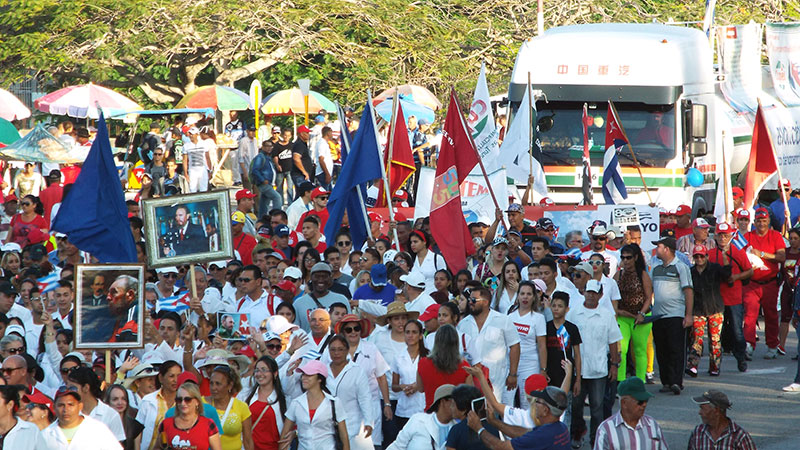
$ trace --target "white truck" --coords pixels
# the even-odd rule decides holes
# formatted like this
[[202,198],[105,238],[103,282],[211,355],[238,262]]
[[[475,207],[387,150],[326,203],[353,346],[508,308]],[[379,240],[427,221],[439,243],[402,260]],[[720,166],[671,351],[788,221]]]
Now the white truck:
[[[589,127],[594,203],[604,203],[600,188],[608,100],[613,101],[636,155],[653,202],[668,209],[687,204],[710,212],[714,209],[716,165],[722,161],[723,133],[726,141],[725,150],[733,175],[743,170],[749,157],[752,126],[746,118],[736,113],[719,92],[720,75],[716,72],[708,37],[698,29],[653,23],[649,24],[594,24],[557,27],[523,43],[517,56],[508,91],[509,108],[513,113],[519,108],[530,76],[532,88],[541,92],[536,102],[544,168],[550,197],[557,203],[575,204],[581,200],[583,139],[581,120],[583,104],[587,103],[594,124]],[[626,148],[619,158],[629,195],[626,203],[645,204],[650,203],[629,152]],[[704,174],[704,184],[695,189],[686,184],[686,169],[694,166]]]

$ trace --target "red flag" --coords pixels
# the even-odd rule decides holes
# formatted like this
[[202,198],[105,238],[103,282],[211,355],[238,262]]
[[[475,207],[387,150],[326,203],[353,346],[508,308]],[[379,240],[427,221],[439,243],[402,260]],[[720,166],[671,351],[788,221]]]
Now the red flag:
[[477,152],[474,147],[455,96],[456,92],[452,91],[443,130],[443,134],[431,200],[430,228],[431,232],[449,267],[454,273],[466,267],[466,256],[474,253],[475,249],[463,215],[460,197],[460,185],[479,161]]
[[[416,170],[405,119],[402,109],[402,105],[398,104],[398,108],[395,120],[389,131],[389,135],[394,137],[390,141],[392,145],[391,151],[387,148],[384,152],[384,159],[383,161],[389,181],[389,190],[392,196],[400,189]],[[386,198],[382,180],[378,185],[379,191],[376,207],[387,207],[388,203]],[[391,162],[389,159],[391,153]]]
[[756,200],[758,193],[762,188],[769,177],[773,174],[778,171],[778,167],[775,153],[764,116],[762,107],[759,105],[756,115],[752,138],[751,148],[744,191],[744,208],[748,209],[752,207]]

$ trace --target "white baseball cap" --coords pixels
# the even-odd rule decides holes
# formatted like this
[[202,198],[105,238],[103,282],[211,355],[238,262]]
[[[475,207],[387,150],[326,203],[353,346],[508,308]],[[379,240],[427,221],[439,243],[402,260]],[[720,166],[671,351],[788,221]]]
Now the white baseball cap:
[[412,271],[411,273],[404,275],[400,276],[400,281],[404,281],[407,285],[421,289],[424,289],[426,286],[426,280],[423,275],[416,271]]

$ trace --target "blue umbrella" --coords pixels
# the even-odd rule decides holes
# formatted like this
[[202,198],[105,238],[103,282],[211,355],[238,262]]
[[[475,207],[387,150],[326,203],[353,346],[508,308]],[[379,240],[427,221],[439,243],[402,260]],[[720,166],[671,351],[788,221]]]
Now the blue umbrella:
[[[428,107],[414,102],[413,97],[401,94],[399,98],[405,118],[406,122],[411,115],[415,116],[417,120],[424,119],[430,123],[434,123],[435,115],[434,111]],[[393,97],[388,97],[376,106],[375,109],[379,116],[388,122],[391,121]]]

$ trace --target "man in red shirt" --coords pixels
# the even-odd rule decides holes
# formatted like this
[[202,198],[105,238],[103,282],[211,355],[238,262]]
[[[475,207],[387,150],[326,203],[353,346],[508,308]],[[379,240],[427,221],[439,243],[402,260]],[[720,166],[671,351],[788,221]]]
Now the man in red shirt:
[[44,210],[44,219],[49,225],[51,221],[51,211],[54,205],[62,201],[63,193],[63,188],[61,184],[61,173],[58,169],[54,169],[49,174],[46,180],[48,187],[40,192],[39,197],[43,204]]
[[731,245],[735,229],[730,223],[722,222],[716,225],[714,238],[716,243],[716,247],[708,250],[708,261],[723,266],[731,266],[731,278],[720,284],[720,291],[724,304],[724,318],[722,334],[723,347],[727,336],[729,343],[727,348],[731,349],[737,360],[739,370],[743,372],[747,370],[746,355],[746,344],[743,332],[743,303],[742,280],[747,280],[752,276],[753,270],[745,252]]
[[253,264],[252,261],[252,252],[257,244],[257,242],[255,238],[243,232],[244,226],[246,219],[245,215],[240,211],[235,211],[231,217],[231,226],[234,250],[239,251],[240,259],[245,266]]
[[691,221],[692,209],[687,205],[681,205],[675,210],[676,223],[674,228],[675,232],[674,238],[679,239],[684,236],[692,233]]
[[744,333],[747,344],[747,352],[750,357],[755,347],[756,327],[760,305],[764,313],[765,333],[768,350],[764,357],[769,360],[777,357],[778,336],[779,322],[777,309],[778,293],[779,287],[777,282],[780,263],[784,262],[786,256],[784,241],[780,233],[770,228],[769,211],[765,208],[761,207],[755,210],[755,230],[746,233],[745,237],[750,245],[750,252],[763,261],[763,266],[755,267],[752,282],[743,288],[744,304]]
[[303,238],[307,241],[321,254],[324,252],[327,247],[324,236],[322,234],[316,217],[312,216],[306,218],[301,222]]
[[302,232],[303,222],[306,217],[315,216],[319,219],[319,229],[321,233],[324,233],[326,223],[330,214],[327,209],[327,205],[330,193],[324,187],[317,187],[312,191],[311,196],[312,209],[302,214],[299,219],[296,231]]

